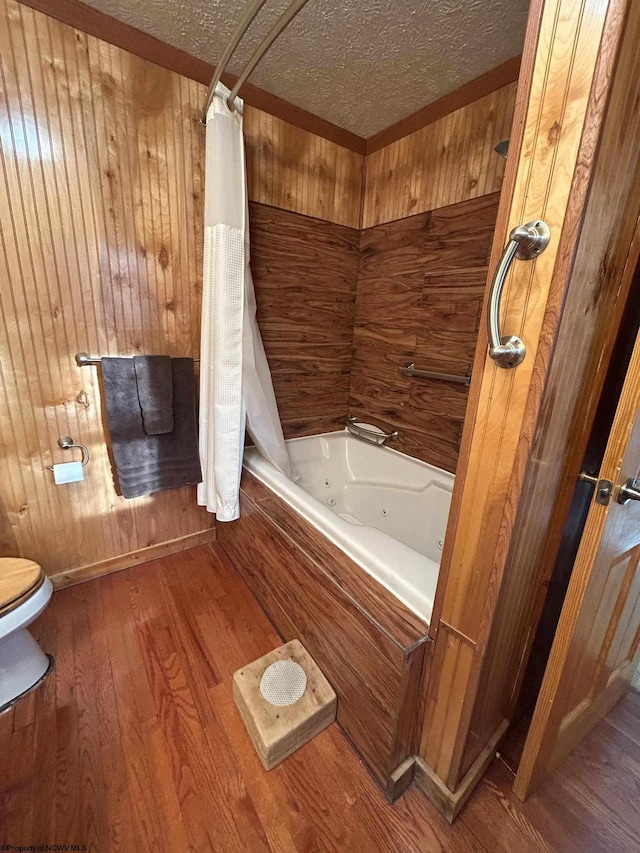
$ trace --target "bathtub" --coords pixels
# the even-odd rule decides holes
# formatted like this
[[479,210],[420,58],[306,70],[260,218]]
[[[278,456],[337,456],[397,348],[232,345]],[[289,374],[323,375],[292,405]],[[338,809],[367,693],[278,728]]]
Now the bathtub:
[[388,448],[366,443],[345,431],[287,440],[290,457],[300,476],[295,484],[263,459],[255,448],[247,448],[244,457],[244,467],[286,502],[423,620],[430,623],[454,479],[451,473]]

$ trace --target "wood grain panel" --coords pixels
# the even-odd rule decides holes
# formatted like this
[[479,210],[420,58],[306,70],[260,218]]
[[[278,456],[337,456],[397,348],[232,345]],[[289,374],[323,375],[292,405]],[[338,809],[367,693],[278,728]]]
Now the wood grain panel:
[[[197,356],[199,347],[202,250],[203,137],[198,123],[205,87],[11,0],[1,0],[2,106],[2,250],[0,254],[2,342],[0,437],[4,487],[0,512],[0,535],[4,554],[24,554],[37,560],[52,574],[109,566],[169,540],[183,540],[209,527],[212,519],[195,505],[194,489],[167,492],[129,502],[115,495],[105,444],[98,369],[75,366],[76,351],[110,355],[153,353]],[[264,313],[279,312],[284,328],[300,319],[298,339],[305,391],[296,395],[296,380],[275,341],[273,352],[281,397],[300,400],[286,414],[288,432],[335,428],[346,415],[358,234],[317,220],[283,227],[271,217],[268,228],[254,207],[258,290],[264,282]],[[359,222],[361,158],[335,144],[248,108],[246,126],[251,184],[259,198],[301,211]],[[89,446],[91,458],[84,483],[55,487],[46,465],[65,459],[56,444],[59,435],[68,433]],[[295,305],[291,291],[310,275],[305,296],[318,299],[311,314],[288,315],[283,307]],[[324,348],[315,349],[317,328],[325,328]]]
[[[98,370],[76,367],[73,355],[80,350],[101,354],[163,353],[196,356],[199,323],[201,220],[200,141],[189,125],[201,97],[201,86],[71,29],[10,0],[0,3],[2,74],[2,250],[0,254],[2,345],[1,426],[4,513],[11,523],[14,551],[41,562],[48,574],[56,574],[193,535],[209,527],[212,519],[195,504],[195,489],[172,490],[128,502],[115,494],[105,441]],[[65,433],[88,445],[91,455],[84,482],[56,487],[46,465],[67,460],[55,441]]]
[[244,133],[247,164],[247,181],[249,198],[254,201],[355,228],[359,228],[364,160],[363,156],[324,138],[304,130],[279,118],[248,106],[245,109]]
[[[277,497],[265,486],[266,495],[260,490],[254,503],[259,503],[261,511],[275,523],[283,534],[293,541],[315,562],[321,566],[331,582],[337,586],[392,642],[404,649],[410,649],[423,640],[428,626],[394,595],[374,580],[354,562],[346,558],[344,552],[311,525],[302,520],[299,514],[284,501]],[[263,485],[245,470],[242,480],[242,490],[247,497],[251,494],[256,494],[257,488]]]
[[412,362],[419,368],[463,375],[470,373],[477,336],[488,261],[499,197],[496,193],[371,228],[362,232],[360,268],[358,278],[349,414],[401,435],[390,445],[447,470],[455,471],[468,392],[464,385],[405,377],[397,369]]
[[[534,263],[513,265],[503,300],[503,329],[515,330],[527,343],[527,358],[515,371],[500,370],[487,357],[484,333],[479,338],[462,451],[464,477],[457,479],[435,609],[439,624],[447,624],[474,644],[473,654],[458,662],[453,677],[433,664],[421,756],[453,793],[458,787],[471,760],[481,753],[484,744],[476,742],[472,753],[465,754],[470,717],[480,685],[482,661],[494,623],[516,509],[522,496],[522,478],[534,436],[539,428],[539,403],[548,365],[547,355],[553,341],[589,188],[620,29],[626,3],[587,2],[584,7],[560,0],[532,5],[512,141],[513,158],[509,160],[491,261],[493,270],[511,227],[534,217],[544,218],[557,238]],[[437,633],[435,659],[442,660],[437,646],[448,643],[448,632]],[[436,735],[433,720],[445,719],[445,727]],[[594,112],[589,108],[594,79]]]
[[515,102],[516,84],[511,83],[441,117],[425,127],[368,155],[366,159],[362,227],[366,229],[380,224],[500,191],[505,161],[492,150],[498,142],[509,138]]
[[346,227],[251,202],[250,209],[252,249],[252,267],[258,307],[258,320],[271,370],[282,423],[286,438],[343,428],[347,415],[358,260],[358,231]]
[[386,787],[394,770],[415,751],[419,734],[421,689],[426,627],[400,602],[274,495],[265,497],[260,489],[256,504],[248,496],[249,491],[255,494],[255,479],[245,476],[242,488],[242,517],[225,527],[219,540],[285,640],[299,638],[323,671],[338,694],[338,719],[379,781]]

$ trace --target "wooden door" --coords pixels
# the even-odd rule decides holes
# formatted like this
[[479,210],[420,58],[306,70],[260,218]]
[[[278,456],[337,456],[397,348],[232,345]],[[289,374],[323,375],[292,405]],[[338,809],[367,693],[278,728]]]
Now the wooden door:
[[600,485],[607,481],[613,484],[613,493],[607,505],[597,502],[595,490],[532,722],[514,785],[514,792],[523,799],[537,787],[545,776],[572,750],[591,728],[618,700],[626,691],[633,675],[640,634],[640,500],[632,499],[623,504],[622,486],[630,478],[640,477],[640,337],[639,333],[616,413],[600,473]]

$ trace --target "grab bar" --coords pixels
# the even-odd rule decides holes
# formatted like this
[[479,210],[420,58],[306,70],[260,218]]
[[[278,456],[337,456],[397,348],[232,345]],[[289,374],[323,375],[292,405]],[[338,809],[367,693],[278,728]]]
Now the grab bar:
[[353,416],[346,419],[346,427],[348,432],[356,437],[379,446],[383,445],[389,440],[397,438],[400,434],[397,430],[390,433],[369,429],[357,423],[356,418]]
[[550,239],[550,229],[542,220],[536,220],[514,228],[509,235],[509,241],[505,247],[497,267],[490,289],[487,315],[489,346],[489,356],[501,367],[507,369],[516,367],[524,360],[526,353],[525,343],[518,337],[513,335],[502,337],[500,333],[500,305],[502,292],[506,277],[514,257],[524,260],[534,259],[546,249]]
[[415,362],[400,368],[398,368],[399,372],[404,375],[417,378],[438,380],[459,383],[469,387],[471,379],[470,375],[458,375],[425,370],[415,368]]

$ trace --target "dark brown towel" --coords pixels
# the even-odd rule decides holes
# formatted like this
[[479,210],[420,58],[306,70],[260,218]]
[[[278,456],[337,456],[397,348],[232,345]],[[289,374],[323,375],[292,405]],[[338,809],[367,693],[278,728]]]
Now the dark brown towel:
[[149,435],[144,430],[137,392],[135,366],[132,358],[102,358],[106,413],[118,481],[124,498],[132,498],[158,491],[200,483],[201,479],[196,422],[196,402],[193,358],[171,358],[174,430],[170,433]]
[[133,360],[136,380],[137,392],[142,418],[143,428],[148,435],[154,435],[172,432],[174,427],[173,414],[173,390],[171,358],[167,356],[150,355],[152,356],[135,356]]

